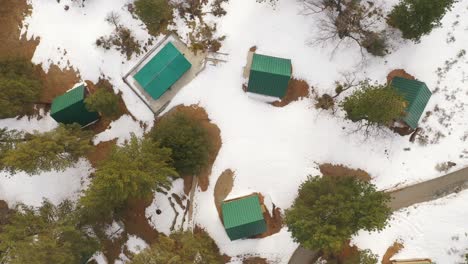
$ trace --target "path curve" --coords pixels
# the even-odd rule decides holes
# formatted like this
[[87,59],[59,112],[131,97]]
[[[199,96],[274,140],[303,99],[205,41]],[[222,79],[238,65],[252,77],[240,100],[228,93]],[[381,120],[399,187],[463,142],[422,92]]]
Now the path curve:
[[[389,192],[392,198],[388,205],[394,211],[419,203],[434,200],[465,189],[468,189],[468,167],[433,179],[412,185],[390,192]],[[318,252],[305,249],[299,246],[295,251],[289,261],[289,264],[310,264],[317,256]]]

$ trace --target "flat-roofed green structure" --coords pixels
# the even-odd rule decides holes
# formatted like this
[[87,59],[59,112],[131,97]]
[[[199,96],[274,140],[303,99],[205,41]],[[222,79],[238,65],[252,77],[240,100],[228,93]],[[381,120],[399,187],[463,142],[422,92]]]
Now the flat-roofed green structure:
[[287,59],[257,54],[253,54],[252,62],[251,66],[247,91],[250,92],[275,97],[281,98],[285,96],[288,86],[290,78],[291,80],[292,69],[291,60]]
[[157,99],[162,96],[165,92],[191,68],[191,64],[178,49],[174,46],[172,42],[168,42],[159,52],[134,75],[134,78],[137,82],[153,99]]
[[408,104],[405,111],[406,115],[402,119],[408,126],[414,129],[418,127],[419,120],[422,115],[427,104],[432,94],[425,83],[416,80],[412,80],[400,77],[394,77],[391,82],[391,86],[403,95]]
[[81,126],[85,126],[99,119],[99,114],[96,112],[91,112],[86,109],[84,101],[87,95],[87,90],[84,84],[83,84],[70,90],[64,94],[55,98],[52,103],[51,110],[51,117],[55,120],[60,123],[68,124],[77,123],[81,125]]
[[232,240],[249,237],[266,232],[267,228],[265,220],[262,211],[258,195],[250,195],[250,196],[222,202],[222,213],[224,226],[228,236]]

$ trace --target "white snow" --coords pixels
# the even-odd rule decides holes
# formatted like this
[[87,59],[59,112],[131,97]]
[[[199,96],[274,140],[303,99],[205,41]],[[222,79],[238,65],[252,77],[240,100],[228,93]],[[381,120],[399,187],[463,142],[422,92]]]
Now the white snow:
[[11,207],[20,202],[31,206],[40,206],[44,198],[49,200],[56,205],[65,199],[76,200],[79,196],[82,190],[86,188],[89,181],[88,177],[92,170],[91,166],[88,161],[82,159],[73,167],[69,168],[62,172],[52,171],[42,173],[38,175],[31,176],[23,172],[12,175],[4,171],[0,171],[0,199],[7,201],[8,205]]
[[118,120],[111,122],[108,129],[98,134],[92,142],[96,145],[102,142],[112,140],[117,138],[117,144],[121,145],[126,141],[130,139],[132,132],[136,137],[140,137],[144,134],[144,129],[140,125],[140,123],[134,120],[131,116],[127,115],[122,115]]
[[42,117],[28,118],[29,117],[16,118],[0,119],[0,128],[7,128],[12,131],[13,129],[31,133],[35,131],[41,132],[45,132],[51,130],[59,124],[48,114]]
[[[177,231],[183,226],[182,221],[184,214],[184,210],[175,200],[172,196],[172,194],[176,194],[181,198],[185,197],[184,190],[183,179],[178,179],[172,182],[171,189],[167,191],[166,190],[167,194],[160,192],[155,192],[153,201],[151,205],[147,207],[145,212],[146,216],[149,220],[150,224],[158,231],[168,235],[173,231]],[[175,218],[174,230],[170,230],[173,224]],[[174,205],[174,209],[170,203],[170,199]],[[186,205],[185,199],[183,202],[184,206]],[[160,209],[160,214],[156,213]],[[176,210],[178,214],[176,217]]]
[[468,254],[468,211],[465,210],[468,197],[468,189],[460,193],[452,195],[433,201],[420,204],[395,212],[389,226],[381,232],[361,232],[352,240],[361,248],[369,248],[376,254],[382,257],[388,248],[396,241],[400,241],[405,247],[392,259],[430,258],[434,263],[462,263],[464,254]]
[[132,253],[137,254],[143,250],[148,247],[148,245],[145,241],[138,237],[133,235],[130,235],[125,245],[126,245],[127,249]]
[[[337,163],[366,170],[373,176],[373,183],[383,190],[427,180],[442,175],[434,169],[436,163],[448,161],[457,163],[456,169],[467,165],[465,136],[468,132],[465,106],[468,101],[466,90],[468,62],[465,55],[456,57],[468,42],[466,8],[466,1],[459,1],[443,20],[443,26],[435,30],[416,44],[396,38],[392,39],[393,53],[383,58],[369,56],[363,61],[358,47],[352,44],[342,46],[331,58],[334,42],[322,47],[308,45],[316,34],[317,16],[302,16],[300,3],[296,1],[279,0],[275,8],[252,1],[230,1],[226,5],[227,15],[219,19],[211,17],[210,20],[218,22],[218,34],[227,36],[221,51],[229,54],[227,62],[216,67],[209,66],[177,95],[167,109],[179,104],[199,104],[206,109],[211,120],[220,127],[223,144],[213,168],[208,191],[195,194],[194,223],[204,227],[215,240],[223,253],[233,256],[245,254],[256,254],[278,263],[286,263],[296,246],[285,228],[279,233],[264,239],[229,240],[217,215],[213,199],[214,184],[222,171],[229,168],[237,171],[232,194],[256,191],[271,195],[271,200],[282,209],[288,209],[296,195],[298,186],[309,174],[318,175],[317,165],[324,162]],[[342,81],[342,73],[355,72],[358,78],[368,77],[383,84],[390,69],[402,68],[426,83],[434,93],[426,109],[432,111],[437,104],[441,110],[433,113],[426,123],[420,123],[432,140],[439,130],[445,135],[435,143],[426,146],[410,143],[408,139],[389,132],[365,138],[360,132],[352,133],[356,126],[345,120],[343,112],[339,111],[334,115],[329,112],[316,110],[312,99],[301,100],[280,109],[251,98],[242,91],[242,72],[249,48],[256,45],[259,53],[292,59],[294,77],[306,80],[319,94],[326,93],[333,94],[335,81]],[[121,77],[136,63],[137,57],[128,62],[116,51],[104,51],[95,47],[94,42],[99,36],[109,34],[112,29],[104,20],[107,13],[114,10],[121,15],[123,23],[134,31],[138,39],[145,41],[148,37],[141,22],[131,17],[124,6],[131,0],[103,0],[87,1],[84,9],[73,6],[67,12],[62,8],[71,1],[31,0],[33,12],[26,20],[28,27],[23,29],[28,37],[40,37],[41,41],[34,55],[33,62],[42,64],[46,69],[52,63],[78,69],[82,79],[96,81],[102,75],[108,76],[115,87],[123,92],[123,97],[133,116],[151,126],[153,117],[150,111],[123,83]],[[135,132],[135,125],[125,117],[121,124],[99,135],[96,142],[119,138],[127,138],[130,132]],[[167,215],[151,221],[158,230],[166,233],[172,216],[167,200],[157,193],[155,200]],[[449,217],[443,223],[433,223],[434,228],[424,229],[424,234],[436,240],[446,225],[456,225]],[[432,249],[429,243],[412,244],[407,242],[407,252],[428,252]],[[445,264],[454,258],[446,250],[436,250],[432,256]],[[178,18],[176,27],[184,34],[187,30]],[[397,1],[379,1],[387,8]],[[437,74],[437,69],[447,67],[446,73]],[[454,35],[455,41],[449,42],[448,37]],[[448,246],[447,236],[441,236]],[[437,205],[426,205],[431,208]]]
[[92,260],[96,261],[97,264],[108,264],[108,262],[104,254],[102,253],[104,252],[96,252],[93,256],[89,261],[93,261]]

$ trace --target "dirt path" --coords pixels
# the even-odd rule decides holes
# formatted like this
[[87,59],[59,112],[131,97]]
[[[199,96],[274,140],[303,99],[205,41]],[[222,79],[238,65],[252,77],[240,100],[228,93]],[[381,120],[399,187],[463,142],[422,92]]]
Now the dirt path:
[[219,177],[215,185],[214,190],[214,199],[215,205],[218,211],[218,214],[221,220],[221,207],[222,203],[229,194],[231,192],[234,182],[234,173],[232,170],[228,169],[224,171],[223,171],[221,175]]
[[423,202],[434,200],[450,194],[458,192],[464,189],[468,188],[468,167],[463,169],[459,170],[440,177],[413,185],[391,192],[390,193],[392,199],[389,205],[391,209],[395,211],[399,209]]
[[[390,192],[392,199],[389,203],[390,208],[394,211],[419,203],[434,200],[468,188],[468,167],[463,169],[462,169],[434,179],[413,185],[394,191]],[[308,250],[301,247],[298,247],[292,256],[289,262],[291,264],[309,264],[316,256],[318,252]]]

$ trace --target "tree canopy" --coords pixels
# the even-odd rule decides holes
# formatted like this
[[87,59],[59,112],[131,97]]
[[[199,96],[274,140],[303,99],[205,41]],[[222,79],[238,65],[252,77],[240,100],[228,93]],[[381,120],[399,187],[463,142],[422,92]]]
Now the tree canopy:
[[141,20],[145,23],[150,34],[155,36],[159,34],[164,28],[172,18],[172,8],[167,0],[138,0],[134,1],[136,13]]
[[85,105],[88,111],[94,112],[98,112],[104,116],[110,118],[114,118],[118,117],[121,113],[119,106],[119,97],[115,93],[106,90],[102,88],[98,88],[95,92],[85,98]]
[[130,140],[120,147],[114,147],[108,158],[99,164],[89,188],[85,191],[84,195],[81,199],[81,203],[85,208],[84,212],[92,219],[97,218],[105,218],[111,215],[117,209],[123,207],[129,198],[148,198],[159,187],[167,187],[170,182],[169,177],[173,177],[177,175],[170,165],[171,161],[170,154],[170,149],[160,147],[158,142],[155,142],[149,139],[139,139],[133,134]]
[[390,125],[395,120],[402,117],[405,113],[405,109],[407,105],[407,102],[401,94],[397,90],[385,85],[372,85],[365,81],[360,87],[360,89],[354,91],[350,96],[345,98],[342,105],[346,113],[347,118],[354,122],[365,120],[367,120],[369,125]]
[[16,131],[8,131],[4,129],[0,131],[0,165],[11,172],[23,171],[30,174],[37,174],[44,171],[59,170],[64,170],[77,162],[80,158],[85,156],[92,148],[91,139],[93,135],[91,131],[83,130],[78,124],[68,125],[61,124],[52,131],[42,133],[36,132],[29,134],[23,133]]
[[57,206],[45,200],[39,210],[22,204],[18,205],[15,211],[9,219],[9,223],[3,226],[0,235],[0,258],[10,264],[42,264],[46,263],[67,264],[78,264],[85,263],[99,247],[98,241],[87,233],[85,229],[80,225],[74,205],[69,201],[65,201]]
[[161,237],[158,243],[153,244],[150,248],[146,249],[139,254],[135,256],[131,264],[165,263],[166,264],[193,263],[214,264],[223,263],[223,259],[220,255],[215,242],[204,232],[197,232],[193,233],[189,231],[172,233],[169,237]]
[[295,241],[299,243],[306,248],[314,250],[322,250],[328,253],[334,253],[339,251],[348,239],[362,229],[369,231],[380,230],[384,228],[391,212],[387,204],[390,199],[388,194],[376,190],[374,185],[357,179],[353,177],[341,177],[319,176],[313,177],[309,176],[308,180],[301,184],[298,195],[290,209],[286,210],[285,222]]
[[189,117],[185,114],[181,112],[177,112],[164,118],[158,123],[150,134],[152,139],[161,143],[161,146],[169,148],[172,150],[172,157],[174,162],[174,166],[180,175],[193,175],[199,173],[204,166],[208,163],[210,151],[212,150],[212,145],[209,138],[208,131],[204,128],[200,122]]
[[32,63],[26,59],[12,59],[0,61],[0,118],[8,118],[31,113],[34,103],[38,101],[42,87],[42,83],[36,76]]
[[413,40],[418,42],[422,36],[430,33],[433,28],[440,26],[440,21],[448,10],[450,10],[455,1],[456,0],[439,0],[435,1],[419,0],[401,0],[400,3],[395,6],[388,17],[388,23],[392,26],[400,29],[404,38]]

